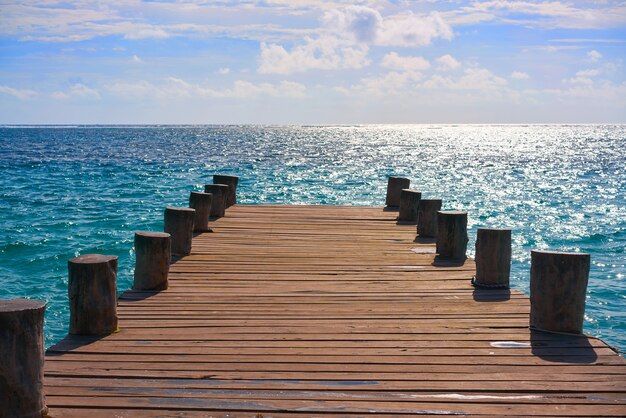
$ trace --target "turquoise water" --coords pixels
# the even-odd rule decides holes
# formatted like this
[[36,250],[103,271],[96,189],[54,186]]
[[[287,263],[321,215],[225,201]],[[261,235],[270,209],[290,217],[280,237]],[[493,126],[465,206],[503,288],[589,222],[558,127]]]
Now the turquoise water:
[[77,255],[96,252],[119,256],[118,289],[129,289],[132,279],[134,230],[162,230],[162,211],[166,205],[186,205],[190,190],[200,190],[217,173],[240,175],[239,201],[243,203],[283,203],[383,205],[387,175],[403,175],[412,179],[412,187],[422,191],[424,197],[443,197],[444,208],[469,210],[470,245],[473,249],[476,227],[507,227],[513,229],[512,286],[528,291],[530,249],[548,249],[591,252],[592,260],[584,331],[600,337],[626,351],[626,325],[624,309],[626,298],[626,126],[594,125],[491,126],[487,125],[421,125],[417,126],[265,127],[260,126],[30,127],[0,127],[0,298],[26,297],[48,301],[44,336],[48,347],[67,333],[67,260]]

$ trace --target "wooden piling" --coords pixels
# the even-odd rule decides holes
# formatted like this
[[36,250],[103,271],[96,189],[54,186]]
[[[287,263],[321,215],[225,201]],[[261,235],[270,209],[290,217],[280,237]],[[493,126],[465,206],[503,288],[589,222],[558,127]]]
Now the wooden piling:
[[530,326],[538,330],[578,334],[582,334],[585,306],[585,301],[590,265],[590,255],[583,253],[544,251],[532,250],[531,255],[530,292]]
[[116,331],[118,326],[117,305],[117,286],[116,286],[118,257],[98,254],[87,254],[69,260],[68,265],[69,278],[68,291],[70,310],[70,316],[69,333],[76,335],[107,335]]
[[417,232],[420,237],[432,238],[437,235],[437,212],[441,210],[442,204],[442,199],[421,199],[418,207],[417,218]]
[[229,189],[225,201],[225,208],[233,206],[236,202],[236,197],[239,178],[237,176],[223,175],[213,175],[213,184],[225,184],[229,186]]
[[205,193],[210,193],[213,195],[212,200],[211,212],[210,213],[211,217],[218,218],[225,216],[226,203],[226,199],[229,191],[230,190],[230,186],[226,184],[210,184],[205,186]]
[[0,300],[0,417],[44,417],[48,411],[43,390],[44,362],[43,326],[46,303],[42,301],[20,299]]
[[467,229],[467,212],[459,211],[439,211],[437,214],[437,224],[436,251],[440,257],[448,258],[458,260],[465,260],[468,240]]
[[400,205],[400,197],[402,189],[409,189],[410,185],[410,180],[406,178],[398,177],[389,177],[388,181],[386,197],[386,207],[392,209],[398,209]]
[[195,209],[194,227],[194,231],[199,232],[207,232],[211,230],[208,225],[211,212],[213,198],[213,194],[200,192],[191,192],[189,199],[189,207]]
[[479,287],[496,288],[509,288],[511,260],[511,229],[495,229],[479,228],[477,231],[477,237],[475,246],[476,252],[475,260],[476,264],[476,274],[472,284]]
[[164,290],[168,288],[168,274],[170,265],[171,253],[171,237],[169,233],[138,231],[135,234],[134,243],[136,258],[133,289],[138,290]]
[[417,224],[417,213],[421,196],[421,192],[416,190],[408,189],[401,189],[400,200],[398,222],[406,224]]
[[164,232],[171,234],[171,254],[179,256],[189,255],[191,251],[194,225],[195,210],[191,208],[171,207],[166,207],[164,214]]

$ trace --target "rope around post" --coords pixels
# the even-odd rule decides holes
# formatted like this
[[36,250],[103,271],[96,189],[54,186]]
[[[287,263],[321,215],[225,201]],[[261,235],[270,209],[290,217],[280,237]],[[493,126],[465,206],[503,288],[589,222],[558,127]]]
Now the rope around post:
[[503,284],[492,284],[482,283],[477,281],[475,276],[473,276],[471,280],[471,283],[473,287],[479,288],[500,289],[507,289],[511,288],[507,285]]

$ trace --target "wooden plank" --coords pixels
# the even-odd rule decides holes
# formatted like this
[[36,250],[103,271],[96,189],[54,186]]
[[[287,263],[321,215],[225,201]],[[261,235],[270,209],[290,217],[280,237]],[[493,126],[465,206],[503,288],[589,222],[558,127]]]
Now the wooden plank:
[[[448,392],[425,392],[413,391],[405,392],[357,391],[353,392],[341,391],[268,390],[259,388],[243,391],[209,388],[182,388],[171,385],[168,387],[161,387],[165,396],[195,399],[201,398],[216,399],[262,399],[267,398],[289,400],[309,400],[328,401],[348,398],[354,401],[401,402],[408,404],[416,404],[424,402],[437,403],[482,403],[486,400],[499,404],[558,404],[567,403],[573,405],[582,404],[609,405],[617,404],[621,400],[612,393],[606,393],[596,397],[589,394],[560,393],[556,394],[534,395],[512,392],[507,393],[465,392],[461,394],[455,394]],[[74,387],[74,396],[108,397],[115,396],[132,398],[156,396],[152,388],[138,387],[109,387],[100,385],[88,387]],[[64,396],[65,386],[51,386],[47,396]]]
[[[534,354],[545,356],[560,356],[563,351],[562,347],[552,348],[537,347],[533,348],[478,348],[474,347],[452,348],[437,348],[431,347],[422,349],[402,347],[392,348],[366,347],[352,347],[348,348],[332,347],[317,348],[307,347],[286,348],[280,347],[272,347],[271,356],[344,356],[375,356],[396,357],[413,356],[445,357],[486,356],[490,358],[497,356],[513,357],[518,356],[527,357]],[[154,354],[156,359],[161,362],[180,359],[179,354],[186,354],[193,357],[194,361],[212,361],[214,356],[233,355],[245,360],[245,356],[266,354],[268,351],[266,347],[212,347],[208,355],[206,348],[191,348],[183,347],[189,351],[169,349],[167,353],[162,353],[163,349],[154,350],[150,347],[136,347],[131,354],[127,353],[128,347],[108,348],[103,349],[102,345],[98,345],[92,349],[61,351],[50,351],[50,353],[67,353],[63,359],[72,359],[80,353],[99,353],[121,354],[125,358],[115,358],[114,361],[125,361],[129,358],[133,361],[137,360],[132,356],[148,354]],[[604,356],[614,357],[615,352],[607,347],[596,347],[592,349],[585,347],[568,347],[568,356],[588,356],[593,354],[599,357]],[[99,359],[105,360],[107,356],[103,355]],[[286,357],[285,362],[290,359]]]
[[[312,391],[352,393],[367,392],[388,392],[413,393],[420,392],[413,387],[414,382],[405,380],[391,381],[327,380],[250,380],[240,379],[234,380],[200,379],[181,379],[169,377],[159,378],[117,379],[109,376],[99,377],[63,377],[47,376],[46,381],[47,387],[78,387],[91,388],[106,387],[121,391],[127,388],[145,388],[153,390],[174,388],[179,389],[206,390],[256,390],[279,391]],[[573,392],[552,390],[545,392],[536,392],[535,396],[554,398],[560,396],[572,398],[584,398],[596,393],[599,400],[621,401],[624,397],[623,392]],[[499,396],[503,397],[512,396],[521,396],[525,392],[503,391],[491,391],[475,387],[461,393],[473,395]],[[452,392],[429,390],[424,393],[437,393],[444,394]]]
[[[111,407],[109,406],[158,409],[159,407],[164,409],[173,408],[183,410],[196,410],[217,411],[230,410],[234,412],[263,413],[283,412],[287,410],[296,412],[319,413],[340,413],[395,414],[399,413],[416,415],[429,414],[447,415],[458,414],[499,414],[503,416],[510,414],[525,414],[533,416],[619,416],[624,413],[624,407],[620,405],[572,404],[565,403],[536,405],[524,403],[517,404],[475,403],[446,403],[422,402],[413,404],[406,402],[357,401],[351,400],[288,400],[267,398],[259,399],[233,399],[228,396],[221,398],[191,398],[156,396],[130,397],[89,397],[92,406]],[[48,402],[65,407],[84,405],[84,397],[48,396]]]
[[[132,346],[134,354],[143,350],[169,350],[179,348],[193,350],[206,350],[212,348],[308,348],[350,349],[363,347],[372,348],[397,348],[401,349],[448,348],[464,349],[505,348],[516,350],[524,350],[532,347],[532,343],[528,341],[500,341],[440,339],[432,341],[426,340],[390,340],[377,341],[361,340],[316,340],[299,338],[295,339],[267,340],[250,338],[245,340],[238,338],[231,339],[221,338],[216,338],[205,340],[180,341],[126,340],[113,340],[107,339],[98,341],[98,344],[82,344],[78,345],[67,342],[61,342],[48,352],[61,352],[70,351],[76,353],[101,349],[116,348],[127,350]],[[595,339],[561,340],[544,340],[540,344],[535,341],[535,347],[542,349],[549,349],[569,347],[578,348],[598,347],[603,348],[607,346],[600,341]]]

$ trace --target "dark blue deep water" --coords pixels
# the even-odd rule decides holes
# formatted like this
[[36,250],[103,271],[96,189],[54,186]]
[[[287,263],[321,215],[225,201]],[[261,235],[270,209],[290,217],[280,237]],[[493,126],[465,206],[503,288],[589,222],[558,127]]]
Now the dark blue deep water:
[[476,227],[505,227],[513,229],[512,285],[528,291],[530,249],[547,249],[589,252],[592,262],[587,298],[586,331],[625,351],[626,347],[626,150],[626,126],[598,125],[420,125],[416,126],[267,127],[257,126],[160,126],[0,127],[0,298],[24,297],[48,301],[45,330],[47,347],[67,333],[67,260],[80,254],[97,252],[119,256],[118,290],[130,288],[133,265],[133,230],[162,230],[162,210],[167,205],[186,205],[189,192],[211,182],[213,173],[240,175],[240,203],[383,205],[387,175],[403,175],[412,179],[412,187],[423,191],[423,197],[442,197],[445,208],[469,211],[470,245],[473,249]]

